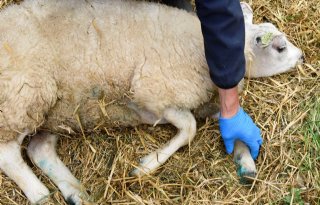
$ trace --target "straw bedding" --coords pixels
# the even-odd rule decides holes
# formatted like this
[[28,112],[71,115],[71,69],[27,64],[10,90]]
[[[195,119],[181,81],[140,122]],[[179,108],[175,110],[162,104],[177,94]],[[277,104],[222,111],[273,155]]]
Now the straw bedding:
[[[136,165],[139,158],[156,149],[170,139],[175,133],[175,128],[169,125],[153,127],[143,125],[135,128],[122,128],[106,129],[99,133],[92,133],[86,136],[87,142],[79,134],[79,138],[61,137],[58,143],[58,154],[75,175],[81,181],[93,198],[99,204],[305,204],[320,204],[320,61],[320,2],[316,0],[264,0],[251,1],[246,1],[254,8],[254,23],[266,21],[273,23],[287,34],[288,38],[304,51],[306,63],[299,67],[293,72],[264,79],[247,79],[245,83],[245,89],[241,96],[241,103],[259,126],[262,130],[264,143],[257,161],[258,175],[253,185],[245,186],[240,183],[236,173],[236,169],[231,156],[226,155],[219,133],[217,121],[210,119],[198,121],[198,133],[191,146],[182,148],[159,169],[151,175],[140,179],[127,177],[129,172]],[[0,204],[29,204],[19,188],[3,174],[0,174]],[[33,170],[52,192],[52,198],[55,204],[65,204],[60,193],[50,180],[26,158]],[[11,3],[18,3],[11,0],[0,0],[0,9]],[[26,146],[22,148],[25,157]]]

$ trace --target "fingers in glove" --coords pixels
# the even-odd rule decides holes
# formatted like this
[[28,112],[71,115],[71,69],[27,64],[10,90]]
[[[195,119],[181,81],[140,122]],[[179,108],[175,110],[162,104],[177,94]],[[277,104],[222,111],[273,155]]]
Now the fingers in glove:
[[228,154],[231,154],[233,152],[234,148],[234,143],[235,143],[234,139],[227,139],[229,140],[224,140],[225,147]]

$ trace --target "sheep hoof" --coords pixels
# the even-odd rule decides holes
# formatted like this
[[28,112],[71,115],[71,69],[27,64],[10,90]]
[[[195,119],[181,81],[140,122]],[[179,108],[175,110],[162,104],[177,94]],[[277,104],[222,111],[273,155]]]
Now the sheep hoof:
[[254,179],[256,176],[256,172],[255,170],[251,170],[246,168],[243,166],[239,165],[237,169],[237,173],[240,178],[240,183],[243,184],[252,184],[254,180]]
[[254,161],[251,156],[250,153],[243,153],[241,154],[237,154],[235,157],[235,161],[237,165],[237,174],[240,178],[240,183],[243,184],[251,184],[256,176],[256,167]]
[[158,161],[158,154],[157,152],[153,152],[148,155],[147,155],[139,160],[139,166],[133,170],[129,173],[129,176],[142,176],[151,172],[158,168],[162,163]]

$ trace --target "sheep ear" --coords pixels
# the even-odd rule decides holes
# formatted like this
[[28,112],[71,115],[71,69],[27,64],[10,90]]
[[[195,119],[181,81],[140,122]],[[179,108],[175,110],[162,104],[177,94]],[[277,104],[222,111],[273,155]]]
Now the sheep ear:
[[241,7],[243,12],[245,23],[252,24],[253,16],[253,11],[249,4],[248,4],[244,2],[239,3],[241,4]]

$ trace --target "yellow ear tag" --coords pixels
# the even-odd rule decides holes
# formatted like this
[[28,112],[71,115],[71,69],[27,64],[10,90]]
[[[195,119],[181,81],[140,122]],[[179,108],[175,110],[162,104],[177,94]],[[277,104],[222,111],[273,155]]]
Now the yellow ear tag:
[[272,39],[273,35],[271,32],[267,32],[269,33],[264,34],[261,38],[262,47],[267,47],[269,45],[273,38]]

